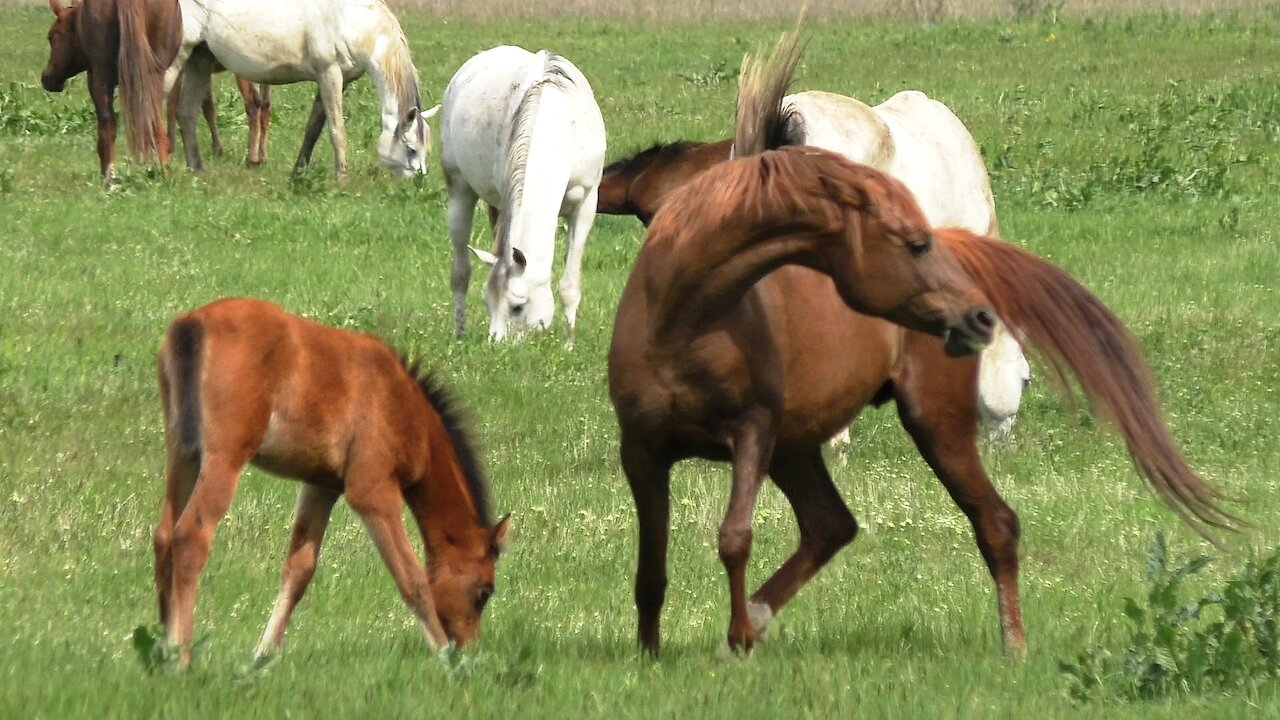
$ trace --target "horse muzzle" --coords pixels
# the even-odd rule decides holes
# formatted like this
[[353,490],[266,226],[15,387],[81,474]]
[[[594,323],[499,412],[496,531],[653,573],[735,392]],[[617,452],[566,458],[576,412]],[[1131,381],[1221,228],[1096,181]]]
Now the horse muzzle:
[[60,93],[65,89],[66,82],[66,78],[58,78],[46,72],[41,75],[41,82],[43,89],[49,92]]
[[996,325],[996,316],[990,308],[978,307],[966,312],[958,324],[949,326],[943,336],[945,353],[952,357],[960,357],[980,352],[991,341]]

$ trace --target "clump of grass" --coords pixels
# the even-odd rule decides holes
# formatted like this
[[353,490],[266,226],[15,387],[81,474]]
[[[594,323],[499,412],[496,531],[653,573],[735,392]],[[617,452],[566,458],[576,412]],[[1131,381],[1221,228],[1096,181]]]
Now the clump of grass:
[[1241,571],[1219,590],[1213,589],[1194,599],[1184,597],[1184,583],[1209,565],[1210,559],[1202,555],[1177,565],[1171,562],[1163,535],[1157,535],[1147,556],[1148,591],[1145,604],[1128,597],[1123,611],[1131,627],[1131,635],[1123,650],[1115,654],[1103,648],[1086,649],[1074,660],[1060,663],[1071,696],[1078,701],[1101,700],[1146,700],[1172,695],[1238,690],[1253,691],[1263,684],[1280,679],[1280,633],[1276,624],[1280,616],[1280,549],[1263,558],[1251,558]]

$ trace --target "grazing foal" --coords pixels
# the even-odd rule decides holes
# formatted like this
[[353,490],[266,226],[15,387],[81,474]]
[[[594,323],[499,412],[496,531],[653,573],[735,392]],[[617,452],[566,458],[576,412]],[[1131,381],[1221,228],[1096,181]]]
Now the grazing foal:
[[[494,591],[495,563],[506,536],[510,516],[493,523],[486,480],[447,393],[429,375],[421,376],[374,337],[312,323],[261,300],[222,299],[174,319],[157,359],[167,447],[167,491],[155,537],[155,578],[161,618],[170,640],[181,648],[180,664],[190,663],[197,585],[216,527],[227,511],[246,463],[302,482],[281,589],[258,652],[259,656],[279,650],[292,612],[313,575],[326,526],[336,500],[342,495],[363,521],[405,602],[415,611],[431,648],[466,643],[478,635],[481,612]],[[419,563],[402,522],[401,504],[408,506],[421,532],[427,553],[427,568]]]

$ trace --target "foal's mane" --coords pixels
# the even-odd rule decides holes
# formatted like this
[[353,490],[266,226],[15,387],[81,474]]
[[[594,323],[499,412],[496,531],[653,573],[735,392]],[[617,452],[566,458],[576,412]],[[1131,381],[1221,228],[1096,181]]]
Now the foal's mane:
[[506,191],[501,214],[502,221],[497,233],[498,247],[501,257],[507,257],[510,243],[509,239],[512,211],[522,200],[530,146],[533,135],[535,121],[543,92],[549,87],[565,90],[576,86],[569,61],[560,56],[543,49],[537,54],[543,58],[543,68],[538,78],[528,88],[518,104],[509,137],[507,171],[504,186]]
[[491,499],[491,486],[484,472],[475,449],[470,426],[453,393],[447,389],[432,371],[423,371],[416,362],[411,363],[401,356],[401,363],[405,370],[415,381],[423,395],[439,416],[452,445],[476,511],[478,520],[484,527],[491,527],[494,523]]

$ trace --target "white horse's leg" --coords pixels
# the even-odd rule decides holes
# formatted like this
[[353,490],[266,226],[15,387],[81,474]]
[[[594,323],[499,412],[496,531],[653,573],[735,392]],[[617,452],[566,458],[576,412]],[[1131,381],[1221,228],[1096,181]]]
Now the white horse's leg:
[[204,99],[209,91],[214,60],[211,54],[206,51],[192,53],[185,66],[177,115],[184,147],[187,167],[196,172],[204,171],[197,136],[198,114]]
[[593,225],[598,200],[598,188],[594,188],[574,210],[569,218],[564,271],[561,280],[559,290],[568,329],[566,346],[570,348],[574,345],[576,316],[581,296],[581,265],[587,237]]
[[319,93],[329,127],[330,137],[334,152],[335,170],[338,179],[345,179],[347,175],[345,125],[343,114],[342,92],[344,88],[344,84],[341,70],[336,64],[326,69],[317,80]]
[[453,251],[453,262],[451,280],[453,297],[455,328],[455,338],[461,338],[465,328],[465,308],[471,273],[471,264],[468,246],[474,218],[474,212],[478,197],[462,178],[452,178],[446,169],[445,176],[448,194],[447,203],[447,216],[449,233]]

